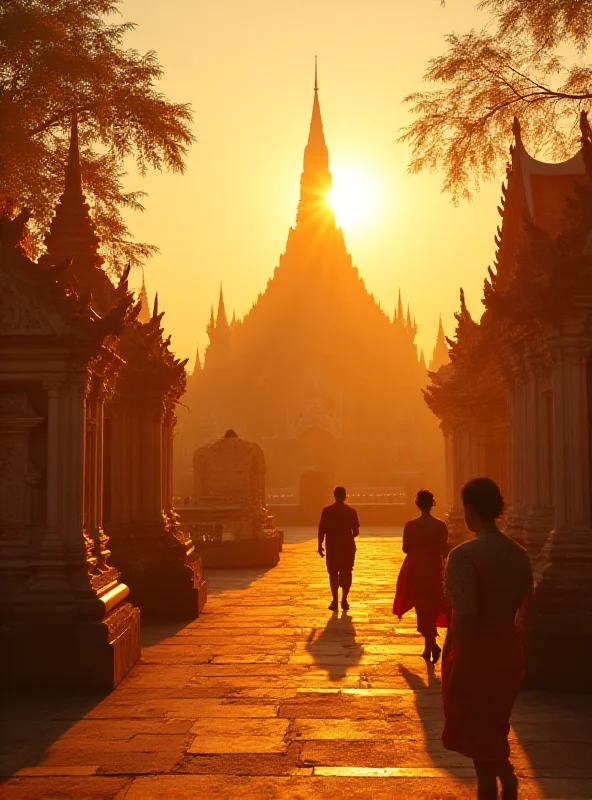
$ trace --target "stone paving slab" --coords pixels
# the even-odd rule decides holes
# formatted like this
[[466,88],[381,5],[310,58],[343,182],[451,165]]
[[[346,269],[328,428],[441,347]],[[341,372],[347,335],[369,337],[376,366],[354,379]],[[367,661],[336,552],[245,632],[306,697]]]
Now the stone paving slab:
[[[108,696],[84,697],[18,696],[3,699],[0,717],[0,798],[54,798],[138,800],[185,798],[350,798],[473,797],[475,784],[471,764],[460,755],[443,750],[441,743],[440,667],[428,668],[420,656],[422,645],[412,613],[399,622],[391,612],[396,576],[402,560],[400,536],[368,531],[360,538],[349,614],[330,614],[325,563],[317,556],[314,530],[288,530],[280,564],[273,570],[210,571],[209,598],[203,617],[186,626],[162,623],[145,628],[142,660],[116,690]],[[592,798],[592,697],[524,692],[516,705],[511,736],[512,755],[521,779],[521,798]]]

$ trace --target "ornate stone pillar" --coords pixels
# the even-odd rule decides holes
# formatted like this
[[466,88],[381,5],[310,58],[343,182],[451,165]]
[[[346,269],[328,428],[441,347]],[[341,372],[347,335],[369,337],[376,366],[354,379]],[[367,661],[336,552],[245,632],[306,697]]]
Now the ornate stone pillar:
[[510,435],[510,503],[508,513],[506,529],[507,534],[519,543],[524,544],[526,535],[524,531],[527,500],[526,471],[526,438],[527,416],[525,370],[521,357],[515,361],[513,369],[513,379],[509,399]]
[[84,497],[88,486],[87,473],[90,467],[87,450],[87,371],[81,367],[68,376],[51,375],[43,382],[47,395],[47,499],[44,530],[39,548],[31,559],[27,593],[18,616],[13,614],[8,625],[0,626],[0,638],[6,657],[0,666],[0,672],[10,686],[76,688],[103,690],[115,687],[140,656],[139,612],[125,601],[130,589],[118,581],[118,572],[93,554],[93,543],[85,531],[85,515],[90,507]]
[[461,498],[461,490],[464,483],[464,474],[465,470],[463,446],[464,437],[461,420],[457,418],[452,422],[450,439],[451,451],[452,479],[452,495],[453,499],[451,507],[446,519],[449,532],[449,541],[451,546],[455,546],[466,539],[468,535],[465,527]]
[[443,426],[442,429],[444,440],[445,470],[445,498],[446,504],[449,509],[452,507],[454,500],[454,481],[453,472],[454,468],[453,464],[454,454],[452,437],[452,433],[448,426]]
[[526,545],[530,553],[534,555],[538,554],[545,543],[553,526],[554,512],[552,500],[550,460],[551,446],[547,399],[545,392],[546,374],[545,356],[539,353],[528,356],[526,360],[526,404],[527,408],[526,425],[526,472],[528,503],[525,519],[525,534]]
[[43,419],[32,407],[26,392],[10,388],[0,393],[0,617],[17,611],[25,599],[30,566],[31,552],[35,546],[35,535],[44,523],[45,509],[40,508],[42,472],[31,460],[30,438],[31,432],[42,423]]
[[537,568],[537,580],[533,605],[534,612],[528,638],[527,681],[531,686],[590,689],[587,671],[573,665],[589,663],[592,656],[592,538],[590,514],[590,434],[588,373],[589,341],[577,332],[567,331],[553,339],[549,346],[553,362],[552,374],[553,404],[555,527],[542,551]]
[[67,575],[63,530],[65,514],[65,510],[62,503],[64,486],[67,479],[62,472],[63,459],[67,451],[68,443],[63,423],[64,386],[65,374],[47,375],[42,383],[47,395],[47,442],[46,465],[46,500],[45,523],[39,547],[31,560],[31,577],[29,581],[27,604],[27,614],[52,615],[74,615],[75,605]]
[[[114,499],[107,528],[114,561],[132,592],[132,598],[146,616],[174,619],[192,619],[200,613],[206,598],[206,586],[202,576],[201,563],[192,543],[182,532],[172,508],[171,483],[172,460],[171,453],[173,415],[164,411],[163,399],[157,395],[125,396],[116,395],[111,406],[112,430],[110,465],[111,495]],[[121,487],[128,486],[128,495],[123,495]]]

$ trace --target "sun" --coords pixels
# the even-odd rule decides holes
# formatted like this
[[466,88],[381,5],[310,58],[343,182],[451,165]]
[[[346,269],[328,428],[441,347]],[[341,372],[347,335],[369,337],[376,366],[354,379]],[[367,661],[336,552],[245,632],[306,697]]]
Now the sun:
[[329,203],[335,215],[337,225],[344,228],[355,229],[365,227],[371,222],[377,211],[377,192],[376,187],[370,175],[362,170],[352,167],[337,168],[332,171],[333,185],[328,197]]

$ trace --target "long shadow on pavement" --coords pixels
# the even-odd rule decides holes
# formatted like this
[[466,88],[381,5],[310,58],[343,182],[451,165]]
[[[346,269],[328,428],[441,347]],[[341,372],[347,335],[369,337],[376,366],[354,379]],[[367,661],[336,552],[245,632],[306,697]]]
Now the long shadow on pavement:
[[[566,694],[545,692],[525,691],[519,695],[511,722],[513,730],[525,755],[541,791],[541,797],[592,797],[592,763],[590,757],[592,750],[592,695]],[[521,771],[519,766],[517,770],[519,776]]]
[[86,695],[67,695],[48,693],[23,692],[0,695],[0,783],[24,767],[32,767],[41,763],[48,748],[67,731],[74,726],[105,699],[109,693]]
[[[246,569],[204,569],[204,576],[208,585],[208,596],[212,597],[223,592],[235,590],[240,590],[248,588],[251,584],[262,578],[275,567],[274,566]],[[204,610],[207,614],[207,602]]]
[[[435,767],[446,769],[446,758],[443,762],[444,749],[439,735],[434,737],[435,724],[440,731],[443,724],[443,713],[440,709],[436,714],[434,703],[424,701],[430,695],[440,698],[441,682],[432,663],[425,664],[426,678],[410,670],[401,664],[399,668],[401,674],[413,691],[417,714],[424,729],[426,752]],[[467,778],[459,778],[457,772],[458,764],[451,763],[450,768],[450,774],[459,779],[469,783],[473,781]],[[456,755],[451,755],[451,762],[457,761]],[[466,766],[472,766],[470,761],[466,760]]]
[[340,681],[346,676],[348,669],[356,665],[363,655],[364,649],[355,639],[356,633],[351,616],[344,612],[340,617],[336,612],[330,617],[323,631],[317,636],[317,629],[313,629],[310,633],[306,645],[306,649],[312,656],[318,666],[326,670],[331,681]]

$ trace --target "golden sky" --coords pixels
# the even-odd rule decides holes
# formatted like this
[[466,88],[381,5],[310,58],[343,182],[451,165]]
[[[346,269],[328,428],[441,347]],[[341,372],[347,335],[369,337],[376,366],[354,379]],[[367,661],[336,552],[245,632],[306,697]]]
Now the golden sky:
[[318,54],[321,107],[333,174],[360,173],[375,190],[375,214],[364,225],[344,226],[346,244],[369,290],[391,315],[399,288],[418,320],[418,345],[431,354],[441,311],[447,335],[452,333],[460,285],[464,286],[470,311],[480,317],[483,280],[493,257],[502,174],[470,203],[455,208],[441,192],[439,174],[407,175],[408,149],[394,141],[410,117],[401,99],[408,93],[420,89],[426,60],[443,51],[445,34],[480,25],[482,19],[470,0],[449,0],[444,8],[435,0],[144,0],[127,0],[122,7],[125,19],[138,23],[127,43],[142,50],[155,49],[166,73],[159,86],[171,99],[193,104],[197,142],[191,151],[185,175],[130,175],[129,187],[147,190],[146,212],[129,218],[137,238],[159,245],[160,252],[146,267],[146,283],[150,297],[158,289],[160,308],[166,312],[164,323],[177,355],[193,359],[198,341],[202,355],[207,340],[205,326],[222,281],[228,312],[242,316],[263,290],[283,251],[289,226],[294,224],[303,154],[313,101],[314,56]]

